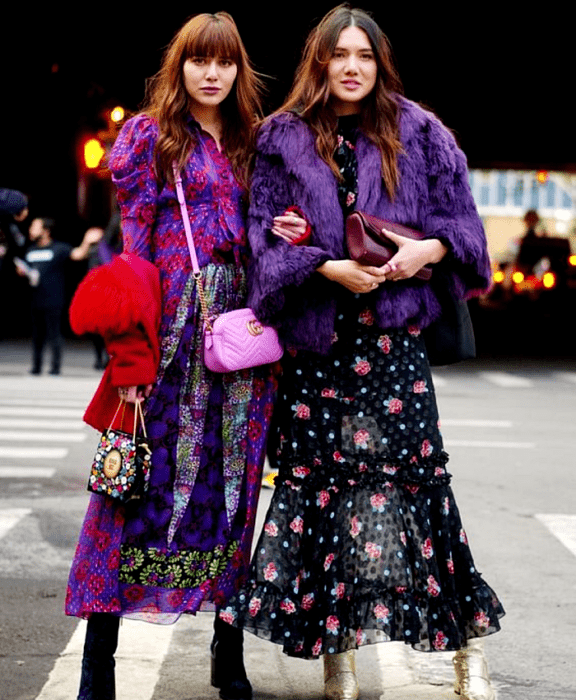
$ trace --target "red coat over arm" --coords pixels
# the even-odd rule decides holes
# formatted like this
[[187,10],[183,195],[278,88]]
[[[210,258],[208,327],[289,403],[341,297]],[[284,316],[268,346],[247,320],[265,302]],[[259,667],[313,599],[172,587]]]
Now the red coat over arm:
[[[152,384],[155,380],[160,357],[160,347],[158,335],[161,313],[161,296],[159,274],[155,266],[134,254],[124,253],[110,263],[94,269],[83,280],[76,291],[70,307],[70,325],[76,334],[92,333],[101,335],[104,340],[110,361],[95,394],[84,415],[84,421],[101,432],[110,426],[119,403],[118,387]],[[113,426],[131,433],[134,419],[133,407],[127,404],[122,424],[120,411]]]

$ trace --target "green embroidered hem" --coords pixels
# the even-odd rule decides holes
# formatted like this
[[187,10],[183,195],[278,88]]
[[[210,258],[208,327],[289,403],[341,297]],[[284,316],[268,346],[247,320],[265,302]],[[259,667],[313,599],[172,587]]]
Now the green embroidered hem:
[[165,553],[156,548],[152,548],[144,550],[137,547],[122,545],[121,550],[121,557],[119,573],[119,579],[121,583],[130,584],[139,584],[147,586],[155,586],[163,588],[195,588],[199,586],[205,581],[216,577],[222,574],[239,547],[238,541],[232,541],[225,546],[219,545],[210,551],[182,550],[176,553]]

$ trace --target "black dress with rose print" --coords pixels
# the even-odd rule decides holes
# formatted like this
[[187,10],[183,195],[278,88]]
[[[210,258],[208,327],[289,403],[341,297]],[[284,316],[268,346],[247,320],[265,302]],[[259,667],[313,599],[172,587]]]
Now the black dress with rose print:
[[[342,290],[331,351],[327,356],[305,351],[287,351],[283,360],[283,373],[269,441],[270,459],[279,471],[272,500],[253,557],[248,582],[220,613],[223,619],[282,646],[286,654],[311,659],[326,653],[338,653],[366,644],[388,640],[403,641],[422,651],[454,650],[465,646],[467,638],[495,633],[504,612],[500,602],[475,567],[453,495],[440,431],[436,400],[424,343],[417,328],[383,330],[375,325],[370,295],[358,295]],[[355,196],[354,127],[340,134],[337,156],[345,177],[339,195],[344,211],[353,207]]]

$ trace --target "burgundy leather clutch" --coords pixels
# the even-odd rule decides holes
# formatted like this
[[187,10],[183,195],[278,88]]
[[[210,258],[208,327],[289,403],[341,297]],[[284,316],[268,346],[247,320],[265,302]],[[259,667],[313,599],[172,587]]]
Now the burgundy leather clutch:
[[[376,217],[356,210],[346,218],[346,240],[350,258],[362,264],[380,267],[391,259],[398,249],[396,245],[381,233],[383,228],[404,237],[419,240],[424,238],[423,233],[398,223]],[[421,280],[428,281],[432,274],[432,268],[426,265],[417,272],[415,277]]]

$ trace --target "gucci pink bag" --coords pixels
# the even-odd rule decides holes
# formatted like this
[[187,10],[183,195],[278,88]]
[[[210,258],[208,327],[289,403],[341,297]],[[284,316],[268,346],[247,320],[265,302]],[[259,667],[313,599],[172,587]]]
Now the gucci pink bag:
[[243,308],[223,313],[212,320],[209,315],[196,253],[182,185],[182,179],[178,169],[174,166],[175,183],[189,249],[193,271],[199,296],[204,324],[204,362],[207,368],[215,372],[224,373],[276,362],[283,356],[283,349],[275,329],[260,323],[251,308]]

